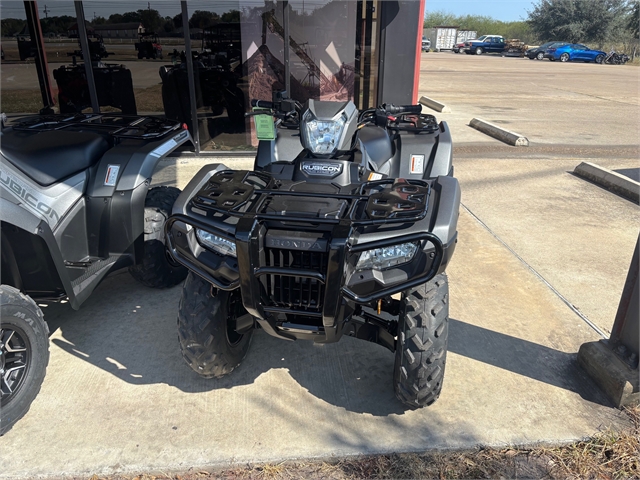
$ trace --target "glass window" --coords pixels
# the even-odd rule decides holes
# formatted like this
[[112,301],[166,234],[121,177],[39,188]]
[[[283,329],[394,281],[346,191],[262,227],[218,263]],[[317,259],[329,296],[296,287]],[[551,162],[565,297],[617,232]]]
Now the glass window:
[[[31,32],[26,21],[27,16],[24,1],[3,1],[0,12],[2,21],[2,38],[1,42],[2,62],[0,90],[2,111],[7,114],[30,113],[39,113],[44,107],[47,94],[41,90],[36,63],[35,32]],[[65,4],[56,2],[44,11],[45,5],[38,4],[38,14],[40,18],[40,26],[43,36],[45,56],[48,64],[49,78],[51,82],[50,97],[57,102],[58,93],[55,81],[51,75],[52,70],[70,60],[66,55],[66,45],[73,43],[68,39],[67,32],[69,27],[76,23],[74,3],[70,2]]]

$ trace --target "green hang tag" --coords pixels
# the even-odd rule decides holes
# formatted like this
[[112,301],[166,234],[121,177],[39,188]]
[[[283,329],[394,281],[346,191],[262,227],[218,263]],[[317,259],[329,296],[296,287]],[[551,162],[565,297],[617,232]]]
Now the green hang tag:
[[[275,140],[276,136],[275,126],[273,117],[268,113],[263,114],[258,114],[253,116],[255,124],[257,136],[258,140]],[[268,110],[260,108],[253,108],[253,111],[256,112],[263,111],[268,112]]]

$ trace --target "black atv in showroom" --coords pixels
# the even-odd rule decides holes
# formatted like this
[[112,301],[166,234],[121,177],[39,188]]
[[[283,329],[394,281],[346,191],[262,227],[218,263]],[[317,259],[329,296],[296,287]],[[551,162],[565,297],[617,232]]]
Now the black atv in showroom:
[[444,271],[456,247],[460,197],[459,183],[453,176],[451,135],[445,122],[438,123],[433,115],[422,114],[420,105],[401,106],[385,105],[359,112],[353,102],[329,102],[309,100],[304,106],[282,97],[277,102],[252,101],[255,117],[259,143],[253,171],[233,171],[220,164],[206,165],[179,195],[166,226],[168,248],[175,260],[192,270],[184,285],[177,318],[181,354],[194,371],[205,377],[220,377],[236,369],[247,353],[254,328],[263,328],[268,334],[287,340],[305,339],[321,343],[337,342],[344,334],[376,343],[395,352],[394,385],[396,396],[410,409],[430,405],[438,398],[443,384],[448,334],[448,281]]
[[154,168],[162,158],[186,142],[192,142],[191,136],[180,123],[161,118],[95,114],[38,115],[14,123],[0,132],[0,173],[1,273],[0,298],[0,435],[4,434],[26,413],[41,387],[49,357],[48,328],[39,304],[65,301],[78,310],[108,273],[127,267],[134,278],[146,286],[157,288],[171,287],[183,281],[188,273],[184,267],[171,261],[165,249],[164,224],[180,191],[176,188],[163,186],[150,188]]

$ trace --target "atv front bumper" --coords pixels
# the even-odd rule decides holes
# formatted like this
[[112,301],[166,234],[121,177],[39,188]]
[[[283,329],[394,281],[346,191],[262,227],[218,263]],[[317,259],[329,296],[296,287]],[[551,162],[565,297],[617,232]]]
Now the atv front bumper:
[[[460,191],[456,180],[448,177],[442,183],[458,189],[445,199],[438,181],[408,181],[388,180],[364,183],[357,194],[337,194],[328,199],[326,194],[282,190],[266,173],[217,171],[205,178],[195,178],[183,192],[166,224],[167,246],[174,259],[222,290],[240,289],[244,307],[268,333],[286,339],[312,339],[319,343],[337,341],[341,335],[343,320],[349,318],[358,304],[373,305],[378,300],[427,282],[444,269],[454,251],[456,240],[455,223],[446,243],[428,227],[437,225],[436,210],[444,214],[442,218],[457,221]],[[357,268],[361,252],[413,242],[419,248],[409,262],[379,270]],[[197,228],[235,243],[236,256],[219,254],[201,245],[196,236]],[[329,208],[322,211],[317,204],[326,204]],[[449,214],[440,210],[444,208],[452,209]]]

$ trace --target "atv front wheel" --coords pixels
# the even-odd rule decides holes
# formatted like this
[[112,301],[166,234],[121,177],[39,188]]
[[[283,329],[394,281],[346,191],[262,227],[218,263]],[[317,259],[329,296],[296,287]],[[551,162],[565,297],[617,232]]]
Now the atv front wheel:
[[134,278],[144,285],[154,288],[165,288],[175,286],[186,278],[188,271],[185,267],[176,263],[171,259],[166,250],[164,236],[164,225],[180,192],[176,187],[154,187],[148,191],[145,201],[144,222],[144,249],[142,261],[138,264],[130,267],[129,271]]
[[1,285],[0,291],[0,435],[4,435],[15,423],[26,414],[42,385],[49,359],[49,344],[48,335],[49,331],[41,310],[33,300],[11,286]]
[[407,406],[414,409],[430,405],[438,399],[442,388],[447,351],[449,307],[448,302],[448,281],[445,273],[435,276],[431,281],[403,293],[401,310],[399,318],[394,371],[394,388],[397,398]]
[[241,363],[248,351],[253,331],[249,329],[243,334],[236,332],[236,320],[247,314],[240,297],[240,291],[223,291],[212,287],[212,285],[191,271],[184,285],[179,305],[178,322],[178,334],[181,352],[184,359],[195,372],[206,378],[218,378],[230,373]]

